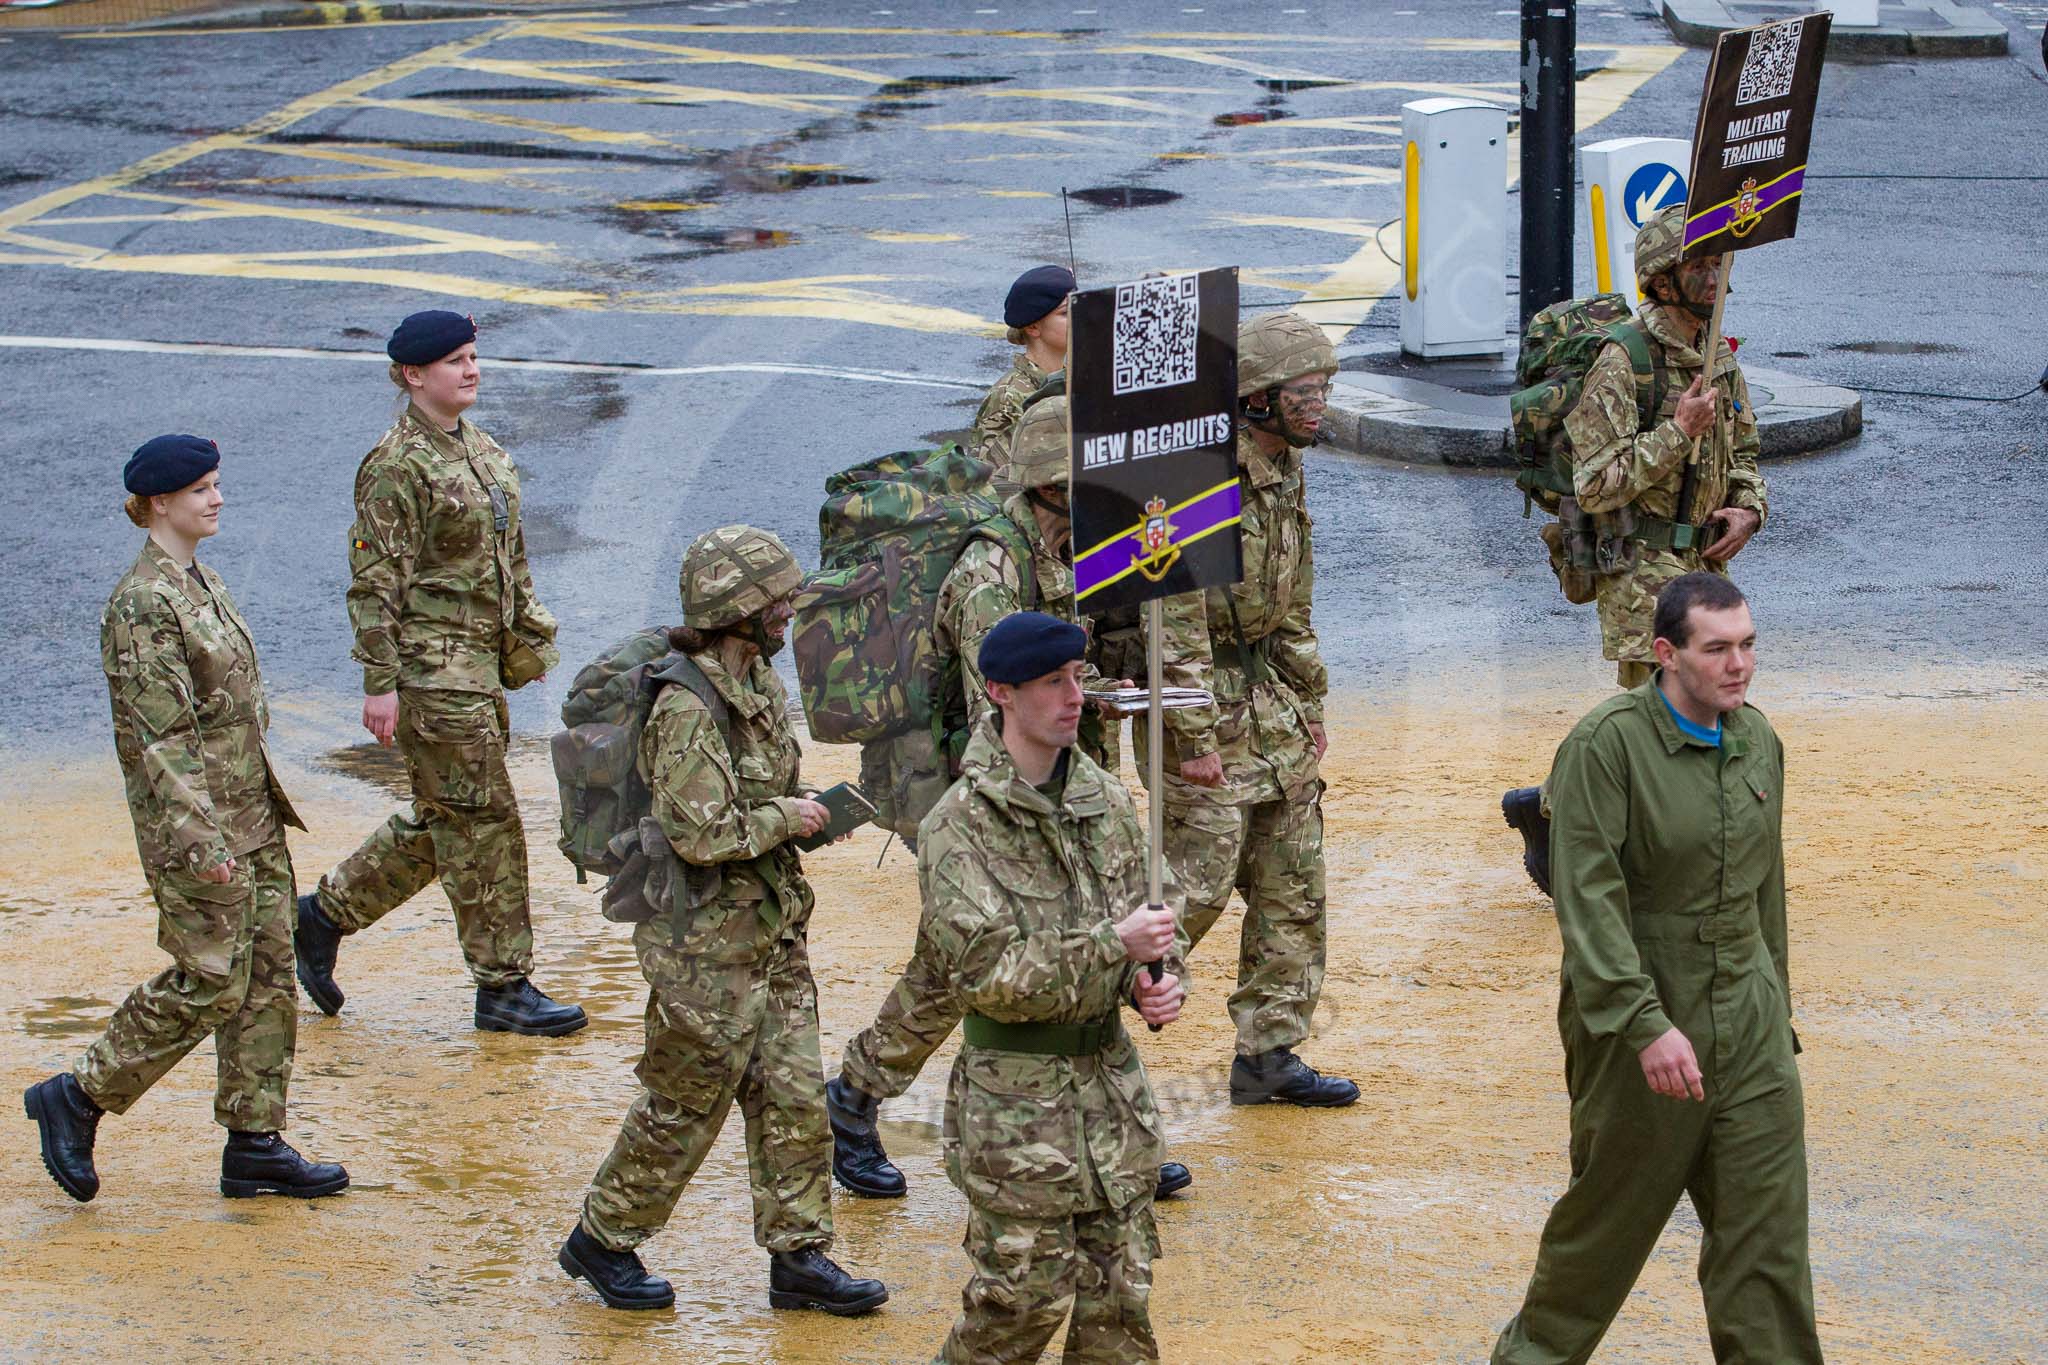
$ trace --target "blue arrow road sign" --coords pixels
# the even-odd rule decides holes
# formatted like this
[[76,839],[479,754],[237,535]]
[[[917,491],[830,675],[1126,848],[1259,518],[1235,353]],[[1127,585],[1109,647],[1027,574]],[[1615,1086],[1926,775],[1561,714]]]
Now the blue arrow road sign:
[[1651,162],[1639,167],[1629,178],[1623,191],[1623,208],[1631,224],[1639,229],[1657,210],[1672,204],[1685,202],[1687,189],[1683,173],[1673,166],[1660,162]]

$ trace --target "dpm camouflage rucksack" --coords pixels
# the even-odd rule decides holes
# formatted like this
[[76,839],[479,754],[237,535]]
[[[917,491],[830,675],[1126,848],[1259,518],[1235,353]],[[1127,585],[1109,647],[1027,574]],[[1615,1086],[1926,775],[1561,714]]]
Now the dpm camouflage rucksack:
[[634,856],[642,852],[643,824],[651,809],[651,795],[636,766],[642,730],[663,687],[683,685],[705,702],[721,735],[730,743],[730,711],[708,679],[686,655],[676,651],[671,633],[663,627],[640,630],[611,646],[577,672],[561,711],[564,727],[551,740],[551,755],[559,787],[562,832],[557,845],[576,868],[579,884],[590,871],[609,875],[604,908],[608,918],[627,918],[613,903],[621,897],[636,899],[645,865]]
[[1524,494],[1524,516],[1538,503],[1559,519],[1543,528],[1542,537],[1550,551],[1552,567],[1569,602],[1592,601],[1592,537],[1574,496],[1573,453],[1564,421],[1580,400],[1588,373],[1604,344],[1618,342],[1628,354],[1635,377],[1639,427],[1648,428],[1662,404],[1664,378],[1661,353],[1645,335],[1624,295],[1607,293],[1561,301],[1535,314],[1524,332],[1516,372],[1517,390],[1508,398],[1520,470],[1515,481]]
[[[895,453],[830,476],[820,514],[821,567],[797,589],[791,636],[800,694],[810,734],[823,743],[862,743],[869,796],[882,808],[877,822],[906,835],[916,827],[909,800],[900,812],[891,791],[869,785],[879,771],[935,768],[940,792],[951,777],[935,757],[944,752],[944,700],[961,686],[957,660],[942,660],[934,646],[935,610],[941,587],[963,550],[976,538],[996,538],[1020,564],[1029,564],[1030,546],[1000,509],[989,486],[992,466],[952,444],[933,450]],[[919,755],[891,759],[878,751],[899,744]]]

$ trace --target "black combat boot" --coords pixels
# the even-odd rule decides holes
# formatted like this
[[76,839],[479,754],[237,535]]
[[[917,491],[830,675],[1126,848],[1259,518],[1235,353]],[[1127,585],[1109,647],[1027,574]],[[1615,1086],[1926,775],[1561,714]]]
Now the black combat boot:
[[817,1308],[838,1316],[858,1316],[872,1311],[888,1299],[886,1287],[878,1280],[853,1278],[819,1248],[806,1248],[798,1251],[771,1253],[770,1304],[775,1309]]
[[1501,797],[1501,810],[1506,823],[1520,832],[1524,841],[1524,867],[1531,880],[1544,895],[1550,895],[1550,842],[1551,819],[1542,812],[1542,788],[1524,787],[1508,791]]
[[333,978],[342,932],[320,908],[316,892],[298,896],[295,942],[297,978],[308,996],[325,1015],[335,1016],[342,1007],[346,997]]
[[1167,1162],[1159,1166],[1154,1200],[1162,1200],[1190,1186],[1192,1182],[1192,1174],[1184,1164],[1176,1162]]
[[94,1199],[100,1184],[93,1161],[97,1123],[104,1111],[87,1095],[71,1073],[65,1071],[29,1087],[24,1092],[25,1114],[39,1125],[42,1160],[53,1179],[72,1198],[82,1203]]
[[1305,1107],[1344,1107],[1356,1101],[1360,1093],[1356,1084],[1346,1079],[1323,1076],[1283,1046],[1252,1057],[1239,1056],[1234,1059],[1230,1075],[1230,1098],[1233,1105],[1285,1102]]
[[879,1101],[839,1078],[835,1078],[826,1085],[828,1116],[834,1140],[833,1173],[842,1185],[856,1195],[871,1198],[902,1198],[908,1186],[904,1176],[890,1161],[879,1138],[876,1123]]
[[575,1032],[587,1024],[587,1016],[581,1007],[556,1002],[534,987],[528,979],[521,978],[511,985],[495,988],[479,987],[475,995],[474,1026],[484,1031],[508,1031],[532,1036],[555,1037]]
[[649,1273],[635,1251],[611,1251],[585,1232],[580,1222],[558,1252],[558,1262],[569,1277],[587,1280],[610,1308],[632,1310],[667,1308],[674,1303],[674,1292],[669,1282]]
[[220,1189],[224,1197],[242,1199],[271,1193],[300,1198],[314,1198],[340,1193],[349,1186],[349,1176],[340,1164],[309,1162],[275,1132],[230,1132],[223,1151]]

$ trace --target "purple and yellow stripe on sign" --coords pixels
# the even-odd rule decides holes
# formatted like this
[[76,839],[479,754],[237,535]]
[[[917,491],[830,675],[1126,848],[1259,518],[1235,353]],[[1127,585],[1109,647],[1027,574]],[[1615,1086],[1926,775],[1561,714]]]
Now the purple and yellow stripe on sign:
[[1684,248],[1690,250],[1695,244],[1725,231],[1739,238],[1746,236],[1771,211],[1791,202],[1802,193],[1805,166],[1802,165],[1755,189],[1753,204],[1738,212],[1742,196],[1733,197],[1689,217],[1685,226]]
[[[1239,479],[1233,478],[1168,508],[1166,517],[1170,532],[1169,543],[1161,550],[1173,555],[1212,534],[1238,524],[1241,518],[1241,491]],[[1075,557],[1076,603],[1138,571],[1141,562],[1152,562],[1153,552],[1144,544],[1144,521],[1140,521]]]

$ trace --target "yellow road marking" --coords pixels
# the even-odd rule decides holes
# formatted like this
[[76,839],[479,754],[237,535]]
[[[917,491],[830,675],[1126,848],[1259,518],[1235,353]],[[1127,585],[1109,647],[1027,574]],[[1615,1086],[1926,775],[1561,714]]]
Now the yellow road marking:
[[[260,144],[249,148],[266,154],[357,165],[383,172],[384,176],[366,178],[438,179],[474,183],[493,183],[538,188],[526,184],[526,177],[618,172],[629,168],[600,165],[566,166],[469,167],[419,161],[314,144]],[[292,177],[299,181],[310,177]]]
[[1370,239],[1382,224],[1355,219],[1229,213],[1216,215],[1215,221],[1243,227],[1282,227],[1308,231],[1316,231]]
[[873,241],[888,243],[917,244],[934,244],[967,240],[963,234],[942,232],[938,233],[877,229],[865,232],[864,236]]
[[1026,190],[986,189],[979,192],[985,196],[1003,198],[1050,198],[1055,197],[1048,191]]
[[644,97],[657,95],[673,100],[703,103],[733,103],[792,112],[817,114],[832,112],[821,96],[794,97],[711,87],[635,81],[580,73],[565,68],[575,64],[472,58],[459,58],[436,63],[440,68],[518,77],[531,80],[574,85],[594,89],[623,91]]
[[923,125],[924,130],[930,132],[958,132],[1014,136],[1039,140],[1116,145],[1119,139],[1075,133],[1066,130],[1074,128],[1134,128],[1160,126],[1157,120],[1046,120],[1042,121],[967,121]]
[[711,209],[713,205],[705,203],[674,201],[626,200],[618,203],[615,207],[621,210],[643,212],[690,212]]
[[346,102],[355,107],[386,109],[430,117],[473,122],[554,136],[569,141],[606,145],[696,151],[694,146],[652,133],[633,131],[618,131],[473,108],[450,101],[408,97],[380,98],[357,96]]
[[521,34],[596,45],[666,54],[690,64],[723,65],[753,65],[770,69],[833,77],[865,84],[884,84],[895,78],[885,74],[788,55],[738,52],[730,50],[689,46],[617,36],[637,30],[637,26],[551,23],[543,21],[528,24]]
[[441,244],[464,252],[518,256],[554,249],[550,243],[497,238],[450,228],[378,218],[335,209],[269,205],[200,197],[176,196],[129,190],[115,192],[114,197],[145,202],[194,207],[219,217],[272,217]]
[[[1030,89],[984,88],[973,91],[977,96],[990,99],[1027,99],[1074,103],[1178,116],[1184,112],[1182,108],[1158,101],[1139,99],[1120,89]],[[1214,94],[1210,89],[1183,87],[1158,87],[1154,93],[1190,95]]]

